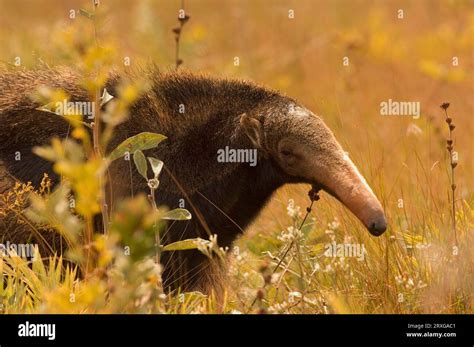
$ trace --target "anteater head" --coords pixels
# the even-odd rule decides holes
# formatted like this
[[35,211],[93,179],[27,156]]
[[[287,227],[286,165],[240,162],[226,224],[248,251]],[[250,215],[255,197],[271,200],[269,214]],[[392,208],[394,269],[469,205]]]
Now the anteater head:
[[322,120],[310,111],[290,100],[272,107],[252,111],[240,116],[240,126],[256,148],[272,161],[274,166],[288,177],[288,181],[298,182],[306,182],[324,190],[339,200],[362,222],[372,235],[379,236],[386,230],[387,224],[382,206],[364,178],[336,140],[331,130],[326,126]]

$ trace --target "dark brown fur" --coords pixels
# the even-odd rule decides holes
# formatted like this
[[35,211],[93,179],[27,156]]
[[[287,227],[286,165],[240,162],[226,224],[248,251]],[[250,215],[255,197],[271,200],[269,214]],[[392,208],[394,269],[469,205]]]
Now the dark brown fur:
[[[186,201],[186,208],[192,212],[193,219],[186,222],[171,223],[164,236],[164,243],[195,237],[208,238],[207,228],[218,237],[219,246],[230,246],[235,239],[256,216],[274,191],[284,183],[297,180],[285,174],[271,158],[259,151],[258,164],[255,168],[245,163],[220,163],[216,160],[217,150],[228,146],[232,148],[252,148],[253,144],[243,132],[239,123],[240,115],[245,113],[258,117],[265,115],[275,118],[286,110],[287,105],[294,101],[275,92],[247,82],[217,79],[186,73],[171,73],[163,74],[152,71],[148,77],[152,82],[152,89],[131,107],[129,119],[117,128],[109,149],[113,148],[125,139],[144,131],[165,134],[169,138],[147,154],[162,159],[167,169],[162,173],[160,186],[156,196],[158,203],[173,208],[177,208],[181,198]],[[63,119],[34,109],[40,105],[31,101],[30,94],[41,84],[65,90],[71,97],[71,101],[87,101],[87,92],[80,87],[80,77],[69,69],[47,69],[39,71],[6,72],[0,75],[0,165],[1,189],[7,189],[11,183],[11,176],[21,181],[31,181],[34,185],[38,185],[45,171],[57,182],[58,178],[52,171],[51,164],[31,153],[32,147],[49,143],[53,136],[66,137],[70,128]],[[196,288],[201,290],[213,277],[208,259],[197,251],[185,251],[166,255],[163,260],[165,285],[172,290],[180,286],[184,289]],[[130,178],[130,162],[119,159],[111,166],[112,188],[112,203],[134,193],[148,192],[145,182],[133,167]],[[107,89],[113,96],[119,77],[113,75],[107,85]],[[14,161],[14,153],[19,150],[23,156],[21,161]],[[185,114],[179,113],[179,107],[182,103],[185,107]],[[288,125],[281,119],[279,128],[283,129]],[[203,215],[205,223],[197,217]],[[275,132],[270,136],[279,137]]]

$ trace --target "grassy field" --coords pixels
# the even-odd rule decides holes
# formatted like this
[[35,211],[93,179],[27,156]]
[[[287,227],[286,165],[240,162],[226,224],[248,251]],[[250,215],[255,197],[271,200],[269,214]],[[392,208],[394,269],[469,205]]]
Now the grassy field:
[[[389,229],[382,237],[375,238],[337,201],[323,192],[300,232],[299,228],[309,202],[307,185],[286,186],[279,190],[259,217],[229,252],[229,262],[225,293],[219,298],[194,292],[168,297],[156,289],[159,273],[152,261],[131,264],[103,279],[98,271],[107,269],[107,245],[114,241],[99,240],[99,266],[92,270],[90,280],[78,279],[76,271],[53,260],[47,265],[38,259],[31,267],[21,259],[3,259],[0,265],[5,281],[0,291],[1,309],[5,312],[121,312],[217,313],[474,313],[474,160],[474,121],[474,1],[393,1],[187,0],[184,7],[191,17],[180,36],[180,54],[184,68],[220,76],[251,79],[293,97],[324,119],[380,199],[388,217]],[[76,10],[92,7],[88,1],[54,1],[0,0],[0,62],[12,68],[35,68],[39,64],[75,66],[83,50],[96,36],[99,44],[115,52],[108,64],[122,70],[128,57],[133,67],[154,61],[162,70],[173,70],[175,62],[175,40],[171,29],[176,26],[180,1],[100,1],[101,16],[95,26]],[[420,102],[420,117],[381,115],[380,103],[389,100]],[[364,246],[364,257],[328,256],[325,247],[331,243]],[[439,105],[450,102],[447,113],[456,127],[452,132],[455,169],[446,147],[450,134],[444,110]],[[14,66],[19,56],[22,66]]]

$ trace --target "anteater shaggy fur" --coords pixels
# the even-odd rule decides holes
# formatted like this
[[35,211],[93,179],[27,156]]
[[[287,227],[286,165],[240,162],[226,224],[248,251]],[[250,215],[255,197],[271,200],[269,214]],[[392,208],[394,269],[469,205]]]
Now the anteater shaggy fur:
[[[250,82],[215,78],[188,72],[161,73],[153,69],[144,76],[150,81],[151,87],[130,109],[130,117],[117,127],[108,152],[129,137],[145,131],[162,134],[168,137],[155,149],[148,150],[145,154],[160,158],[165,164],[156,198],[158,204],[176,209],[184,198],[186,208],[194,215],[191,220],[169,224],[164,244],[184,239],[198,237],[208,239],[208,233],[217,234],[219,245],[223,247],[230,246],[258,214],[275,190],[286,183],[309,183],[324,189],[342,201],[367,227],[372,234],[379,235],[385,230],[386,222],[380,205],[365,181],[344,153],[331,132],[319,118],[290,98]],[[33,147],[49,144],[53,137],[63,138],[69,134],[69,124],[63,118],[35,109],[42,106],[32,100],[31,95],[41,85],[64,89],[72,101],[88,101],[87,91],[81,86],[81,76],[68,67],[31,71],[0,71],[0,192],[9,189],[15,181],[30,182],[37,186],[46,172],[56,184],[59,179],[52,169],[52,164],[31,153]],[[164,266],[163,283],[169,289],[195,289],[206,290],[214,277],[208,258],[195,250],[165,253],[162,262]],[[145,181],[134,169],[130,175],[129,162],[118,159],[110,167],[110,185],[109,206],[113,209],[117,202],[130,195],[150,192]],[[242,162],[222,162],[217,159],[218,151],[227,148],[257,150],[257,165]],[[27,232],[21,232],[21,228],[6,229],[0,222],[0,237],[12,240],[24,240]],[[120,74],[111,74],[106,86],[108,92],[114,96],[121,79]],[[21,152],[21,160],[15,160],[15,152]]]

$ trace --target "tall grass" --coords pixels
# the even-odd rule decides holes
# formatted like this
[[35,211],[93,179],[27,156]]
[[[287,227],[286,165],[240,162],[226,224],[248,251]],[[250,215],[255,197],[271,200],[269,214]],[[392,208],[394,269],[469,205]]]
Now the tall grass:
[[[311,1],[297,3],[294,22],[285,22],[287,10],[261,2],[229,5],[215,14],[213,1],[193,8],[193,16],[201,20],[189,22],[189,35],[180,36],[187,17],[180,18],[174,41],[161,34],[161,28],[171,28],[175,19],[161,14],[172,13],[171,4],[155,5],[145,1],[138,4],[94,7],[90,21],[86,16],[51,32],[52,49],[43,46],[42,31],[31,35],[8,29],[26,19],[14,13],[11,2],[6,10],[12,15],[0,32],[9,51],[30,52],[32,46],[42,53],[43,59],[81,66],[95,77],[87,83],[93,101],[99,105],[101,85],[96,79],[113,66],[123,70],[121,55],[130,54],[133,59],[154,51],[159,62],[178,68],[182,63],[182,53],[194,52],[187,65],[214,73],[250,77],[299,97],[312,109],[321,113],[382,200],[389,219],[389,231],[380,238],[374,238],[344,209],[324,193],[305,218],[307,186],[285,187],[276,193],[268,207],[245,235],[227,253],[229,265],[222,293],[206,295],[196,292],[165,294],[161,287],[161,268],[156,260],[160,244],[155,237],[157,224],[166,214],[144,196],[124,201],[115,215],[108,215],[108,207],[101,197],[102,182],[92,192],[84,192],[83,210],[77,208],[60,217],[68,221],[60,232],[71,251],[46,256],[54,245],[49,237],[42,240],[41,235],[51,236],[50,219],[36,225],[25,215],[27,196],[33,193],[32,206],[39,216],[46,216],[62,204],[68,204],[69,193],[75,182],[94,182],[104,155],[99,122],[93,125],[92,147],[77,149],[85,152],[87,160],[75,168],[93,167],[92,176],[67,176],[72,185],[53,192],[45,188],[20,185],[1,196],[0,213],[4,226],[8,220],[31,225],[32,237],[40,238],[39,248],[32,259],[27,260],[12,254],[0,258],[0,308],[5,313],[65,312],[70,313],[116,312],[175,313],[473,313],[474,285],[474,203],[472,191],[472,161],[460,159],[460,166],[453,160],[454,140],[450,122],[448,140],[441,133],[442,117],[438,117],[438,100],[448,98],[456,111],[456,146],[461,158],[467,158],[472,147],[470,115],[473,105],[468,96],[473,93],[464,76],[472,66],[446,67],[444,61],[452,58],[447,52],[455,52],[468,62],[472,46],[473,20],[458,11],[474,14],[471,5],[462,10],[448,4],[434,6],[410,5],[408,13],[416,13],[419,20],[402,22],[393,18],[389,5],[315,3]],[[423,117],[419,120],[382,120],[373,113],[374,106],[387,95],[415,97],[423,102]],[[139,85],[124,85],[115,101],[120,102],[118,119],[125,119],[128,106],[141,93]],[[326,250],[333,244],[364,246],[364,256],[330,256]],[[66,12],[62,6],[38,8],[30,4],[38,15],[30,18],[43,26],[51,12],[58,18]],[[95,233],[91,218],[100,212],[104,217],[105,236]],[[222,255],[223,250],[211,240],[200,244],[203,251]],[[101,10],[112,18],[108,30],[99,30]],[[75,139],[87,139],[77,122],[71,124]],[[350,53],[351,66],[341,71],[340,56]],[[24,53],[23,63],[34,67],[35,59]],[[237,70],[231,62],[236,53],[243,62]],[[141,6],[152,16],[147,18],[139,16]],[[136,233],[138,224],[152,236]],[[126,247],[141,250],[131,258]],[[27,10],[21,1],[16,4],[19,13]],[[442,160],[448,144],[449,161]],[[96,120],[107,116],[97,109]],[[78,214],[86,217],[84,226],[77,218]],[[327,23],[324,28],[306,23]],[[136,31],[126,29],[134,25],[141,28]],[[440,19],[433,28],[432,17]],[[8,62],[11,57],[2,55],[1,59]],[[101,64],[86,64],[99,59]],[[314,69],[315,63],[325,68]]]

